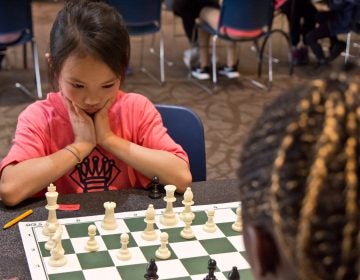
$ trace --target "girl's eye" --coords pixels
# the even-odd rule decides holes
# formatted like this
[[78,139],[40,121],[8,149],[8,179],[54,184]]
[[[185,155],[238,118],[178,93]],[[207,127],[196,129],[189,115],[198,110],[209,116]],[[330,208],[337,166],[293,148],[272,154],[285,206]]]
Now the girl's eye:
[[110,88],[114,86],[114,83],[106,85],[104,85],[103,88]]
[[71,85],[75,88],[84,88],[84,86],[80,84],[73,84]]

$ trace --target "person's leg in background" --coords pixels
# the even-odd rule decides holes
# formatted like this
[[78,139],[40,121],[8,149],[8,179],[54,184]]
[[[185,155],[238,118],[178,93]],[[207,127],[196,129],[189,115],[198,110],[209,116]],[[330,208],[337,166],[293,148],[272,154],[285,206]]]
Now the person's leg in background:
[[[198,38],[200,53],[200,67],[193,70],[192,75],[196,78],[201,79],[201,80],[210,78],[209,47],[210,34],[201,29],[198,32]],[[226,58],[227,62],[225,66],[219,69],[219,74],[225,76],[229,78],[234,78],[239,77],[239,73],[237,71],[237,63],[236,44],[232,42],[227,42],[227,41],[223,43],[226,45]],[[215,8],[211,7],[204,7],[200,13],[199,19],[204,22],[208,24],[214,29],[218,28],[218,24],[220,13],[220,9]]]

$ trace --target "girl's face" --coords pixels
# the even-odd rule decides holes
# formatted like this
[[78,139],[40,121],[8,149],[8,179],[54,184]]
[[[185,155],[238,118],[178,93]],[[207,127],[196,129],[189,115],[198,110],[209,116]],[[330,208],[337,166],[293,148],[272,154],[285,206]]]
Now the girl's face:
[[120,80],[105,63],[98,59],[88,55],[86,56],[81,56],[73,55],[66,59],[61,70],[59,80],[59,87],[62,94],[80,108],[89,114],[93,114],[100,110],[107,102],[115,97],[120,86]]

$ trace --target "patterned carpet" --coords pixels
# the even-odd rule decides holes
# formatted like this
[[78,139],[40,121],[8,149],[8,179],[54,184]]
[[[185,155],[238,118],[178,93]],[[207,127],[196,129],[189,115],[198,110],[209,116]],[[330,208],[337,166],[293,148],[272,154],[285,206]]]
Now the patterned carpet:
[[[245,139],[256,119],[262,111],[264,106],[270,102],[277,96],[288,89],[306,82],[310,77],[307,73],[310,68],[298,68],[292,77],[287,75],[286,48],[281,40],[274,42],[274,51],[283,61],[275,66],[274,85],[270,91],[260,89],[251,83],[250,79],[255,78],[256,69],[255,64],[255,55],[250,49],[251,44],[240,47],[240,66],[241,77],[235,81],[221,79],[218,90],[212,94],[190,81],[187,77],[187,70],[182,61],[182,51],[188,46],[185,37],[176,38],[176,44],[173,44],[172,28],[173,16],[168,12],[164,10],[163,23],[166,43],[176,46],[167,57],[173,59],[174,65],[166,68],[167,83],[161,87],[138,70],[139,40],[132,38],[132,59],[131,63],[135,72],[127,78],[123,87],[124,91],[142,93],[155,103],[162,103],[184,105],[194,110],[202,119],[205,129],[208,180],[214,179],[235,178],[239,164],[239,159]],[[5,156],[10,146],[16,124],[17,116],[32,100],[14,87],[14,83],[20,81],[26,86],[34,91],[32,69],[26,70],[21,69],[21,54],[19,50],[9,51],[7,62],[11,69],[0,71],[0,160]],[[47,91],[49,87],[46,80],[46,68],[43,56],[46,51],[47,38],[51,22],[57,10],[61,7],[60,3],[38,1],[33,3],[35,33],[37,38],[42,70],[43,90]],[[145,65],[149,65],[149,70],[158,75],[158,58],[148,53],[145,56]],[[181,30],[180,21],[176,21],[178,30]],[[203,85],[211,86],[211,82],[204,82]],[[223,58],[219,53],[219,60]]]

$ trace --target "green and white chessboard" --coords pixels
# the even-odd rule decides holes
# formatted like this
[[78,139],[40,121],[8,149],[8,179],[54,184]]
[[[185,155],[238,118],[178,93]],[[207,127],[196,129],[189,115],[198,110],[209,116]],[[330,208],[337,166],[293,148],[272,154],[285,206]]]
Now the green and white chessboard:
[[[59,223],[63,226],[62,243],[68,263],[62,267],[52,267],[47,264],[51,253],[45,249],[44,245],[48,238],[42,234],[42,229],[46,221],[34,222],[20,222],[19,226],[26,255],[32,278],[37,280],[46,279],[108,279],[139,280],[143,279],[150,259],[155,258],[158,270],[159,279],[203,279],[208,273],[207,265],[210,258],[215,259],[217,263],[216,277],[220,280],[225,280],[233,266],[237,266],[242,280],[253,280],[246,257],[242,236],[239,232],[233,231],[231,227],[236,219],[236,209],[240,203],[234,203],[217,204],[191,207],[196,216],[192,224],[192,229],[196,237],[187,241],[180,236],[180,231],[184,228],[184,223],[180,219],[176,226],[170,227],[163,226],[159,221],[163,209],[156,210],[156,230],[160,237],[160,232],[164,231],[169,234],[169,248],[172,253],[170,259],[160,260],[155,257],[155,251],[159,248],[160,240],[152,241],[144,241],[140,235],[146,226],[144,221],[145,211],[124,212],[115,214],[118,224],[117,230],[105,230],[101,228],[102,215],[73,218],[59,219]],[[129,233],[130,240],[128,246],[132,256],[130,260],[124,261],[119,260],[116,256],[121,246],[120,241],[120,233]],[[95,224],[97,228],[96,239],[100,247],[97,252],[87,252],[84,247],[88,239],[88,228],[89,224]],[[218,228],[215,233],[207,233],[201,228],[207,220],[206,210],[212,207],[216,210],[214,220]],[[177,214],[181,212],[183,207],[173,208]]]

